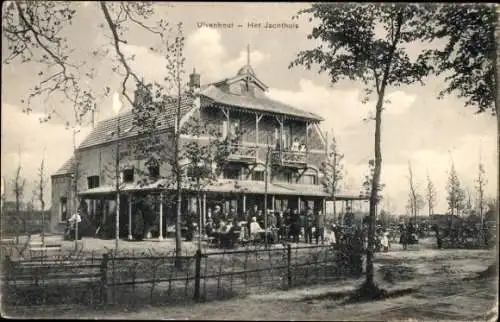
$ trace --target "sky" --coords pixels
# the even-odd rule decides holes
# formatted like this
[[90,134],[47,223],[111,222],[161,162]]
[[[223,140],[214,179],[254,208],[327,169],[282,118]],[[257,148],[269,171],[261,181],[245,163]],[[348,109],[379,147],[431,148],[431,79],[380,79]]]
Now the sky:
[[[269,88],[267,95],[272,98],[318,114],[325,119],[321,126],[330,138],[334,135],[343,154],[346,173],[342,188],[346,191],[359,193],[364,176],[368,169],[368,160],[373,159],[374,121],[364,120],[374,108],[374,101],[361,104],[362,88],[360,83],[348,81],[331,84],[326,76],[318,73],[318,69],[287,68],[300,50],[312,48],[316,43],[307,39],[314,23],[303,17],[292,21],[291,17],[308,4],[301,3],[176,3],[172,4],[156,3],[152,21],[160,17],[175,25],[180,21],[184,26],[186,67],[187,71],[195,69],[201,76],[201,82],[205,83],[233,76],[246,62],[246,46],[250,45],[250,62],[257,75]],[[482,159],[488,179],[487,196],[495,196],[497,176],[496,119],[488,113],[476,114],[474,108],[464,107],[463,101],[452,96],[437,100],[437,94],[445,85],[442,79],[428,78],[424,86],[419,85],[392,88],[387,92],[390,103],[385,106],[382,124],[382,181],[385,185],[383,207],[394,213],[405,213],[408,193],[408,163],[411,162],[418,191],[425,195],[426,177],[430,177],[436,187],[438,200],[435,210],[442,213],[447,212],[446,183],[452,161],[463,185],[469,190],[474,200],[478,163]],[[71,119],[71,107],[57,98],[37,99],[32,102],[33,113],[28,115],[21,112],[26,106],[21,101],[39,80],[37,74],[41,67],[35,63],[22,64],[18,62],[2,66],[2,136],[1,171],[6,183],[7,199],[12,199],[11,182],[19,161],[27,178],[26,199],[31,198],[40,161],[44,158],[48,175],[55,172],[71,156],[73,149],[73,133],[64,126],[64,120]],[[113,91],[119,90],[120,76],[112,72],[113,54],[91,55],[92,50],[109,48],[109,33],[98,26],[104,21],[96,3],[80,2],[74,4],[77,12],[72,26],[64,31],[70,45],[74,50],[72,60],[86,62],[85,68],[95,68],[97,72],[91,84],[93,89],[100,91],[107,86]],[[164,57],[148,48],[158,43],[156,38],[132,26],[126,34],[128,44],[123,46],[127,54],[136,54],[132,66],[137,73],[147,79],[161,81],[166,73]],[[103,120],[113,115],[111,96],[97,98],[96,120]],[[249,28],[247,23],[267,23],[298,23],[298,28],[275,29]],[[38,120],[48,108],[55,108],[60,116],[42,124]],[[234,23],[234,28],[216,28],[200,27],[201,23]],[[75,137],[77,143],[82,141],[92,128],[88,121]],[[48,179],[46,196],[50,196],[50,179]],[[418,54],[418,45],[408,50]],[[2,40],[2,54],[7,53]]]

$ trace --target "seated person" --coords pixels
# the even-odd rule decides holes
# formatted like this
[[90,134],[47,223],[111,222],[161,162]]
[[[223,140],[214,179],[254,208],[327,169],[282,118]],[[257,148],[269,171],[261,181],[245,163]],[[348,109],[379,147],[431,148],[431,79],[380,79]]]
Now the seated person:
[[250,235],[253,236],[259,235],[260,233],[264,232],[264,228],[263,230],[260,225],[257,221],[256,217],[252,217],[250,225]]

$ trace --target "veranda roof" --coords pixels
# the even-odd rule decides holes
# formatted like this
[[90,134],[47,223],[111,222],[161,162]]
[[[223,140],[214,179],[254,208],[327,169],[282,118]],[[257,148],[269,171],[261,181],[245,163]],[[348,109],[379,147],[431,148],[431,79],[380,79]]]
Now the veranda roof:
[[[218,182],[207,186],[200,190],[204,192],[223,193],[265,194],[265,182],[261,181],[227,180],[222,180]],[[329,199],[329,195],[326,193],[321,185],[292,184],[290,183],[268,183],[268,194],[273,195],[301,196],[318,197],[324,197]],[[171,190],[175,189],[174,183],[170,182],[165,179],[160,179],[156,181],[146,184],[129,183],[121,185],[120,191],[125,193],[146,191],[155,192],[165,188]],[[80,192],[81,196],[86,197],[98,196],[117,193],[114,186],[109,185],[90,189]],[[340,194],[336,196],[336,200],[362,200],[367,198],[352,194]],[[184,191],[195,191],[195,187],[186,183],[182,186]]]

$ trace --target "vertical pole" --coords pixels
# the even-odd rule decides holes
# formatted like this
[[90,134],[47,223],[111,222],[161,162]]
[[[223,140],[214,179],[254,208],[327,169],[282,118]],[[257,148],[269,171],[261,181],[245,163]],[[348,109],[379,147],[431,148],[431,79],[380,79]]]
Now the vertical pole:
[[120,154],[120,144],[119,140],[120,136],[120,115],[118,115],[117,122],[116,150],[115,160],[116,190],[117,195],[116,198],[116,216],[115,247],[118,251],[119,241],[119,228],[120,206],[120,170],[119,168],[120,162],[119,158]]
[[130,192],[129,197],[129,204],[128,215],[129,213],[128,220],[128,239],[130,242],[133,238],[132,233],[132,195]]
[[290,243],[288,243],[287,246],[287,277],[288,287],[291,288],[292,286],[292,281],[291,262],[291,252],[292,252]]
[[301,198],[302,197],[298,196],[298,199],[297,204],[298,202],[297,208],[300,214],[301,208]]
[[204,227],[207,221],[207,217],[206,219],[207,214],[206,197],[206,193],[204,193],[203,196],[203,219],[202,223],[203,227]]
[[201,250],[200,248],[196,251],[195,262],[195,281],[194,298],[195,302],[200,300],[200,288],[201,268]]
[[275,197],[273,194],[272,199],[272,203],[271,208],[274,213],[275,209]]
[[159,215],[159,236],[158,238],[160,241],[163,240],[163,192],[160,192],[160,196]]
[[107,290],[107,268],[108,264],[109,256],[106,252],[103,256],[100,269],[101,277],[101,299],[104,305],[106,305],[108,301]]
[[256,128],[256,144],[260,143],[259,142],[259,129],[258,122],[259,124],[258,114],[255,114]]
[[244,214],[246,211],[246,196],[244,193],[242,197],[243,199],[242,203],[243,201],[242,210]]

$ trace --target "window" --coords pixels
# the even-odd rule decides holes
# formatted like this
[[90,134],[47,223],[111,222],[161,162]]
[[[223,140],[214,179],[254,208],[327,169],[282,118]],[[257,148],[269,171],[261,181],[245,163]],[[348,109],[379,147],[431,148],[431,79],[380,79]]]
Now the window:
[[255,181],[263,181],[265,180],[264,175],[264,171],[254,171],[252,174],[252,180]]
[[67,221],[68,217],[67,200],[68,202],[67,197],[61,197],[60,200],[60,221],[63,222]]
[[88,184],[88,188],[90,189],[99,187],[99,178],[100,180],[99,176],[95,175],[96,176],[91,176],[87,177]]
[[316,180],[316,176],[313,174],[305,174],[300,178],[299,183],[303,184],[314,185],[315,185],[317,181]]
[[196,174],[195,167],[193,166],[188,166],[186,170],[186,175],[189,180],[195,180],[196,178]]
[[134,168],[129,168],[131,169],[127,169],[123,170],[123,182],[133,182],[134,180]]
[[240,169],[236,168],[226,168],[225,170],[224,168],[223,175],[224,179],[239,180],[240,178]]
[[158,178],[160,175],[160,171],[159,166],[155,165],[152,165],[148,167],[148,171],[150,179],[151,178]]
[[275,181],[277,182],[286,183],[290,183],[291,181],[291,173],[285,172],[280,172],[275,175]]

